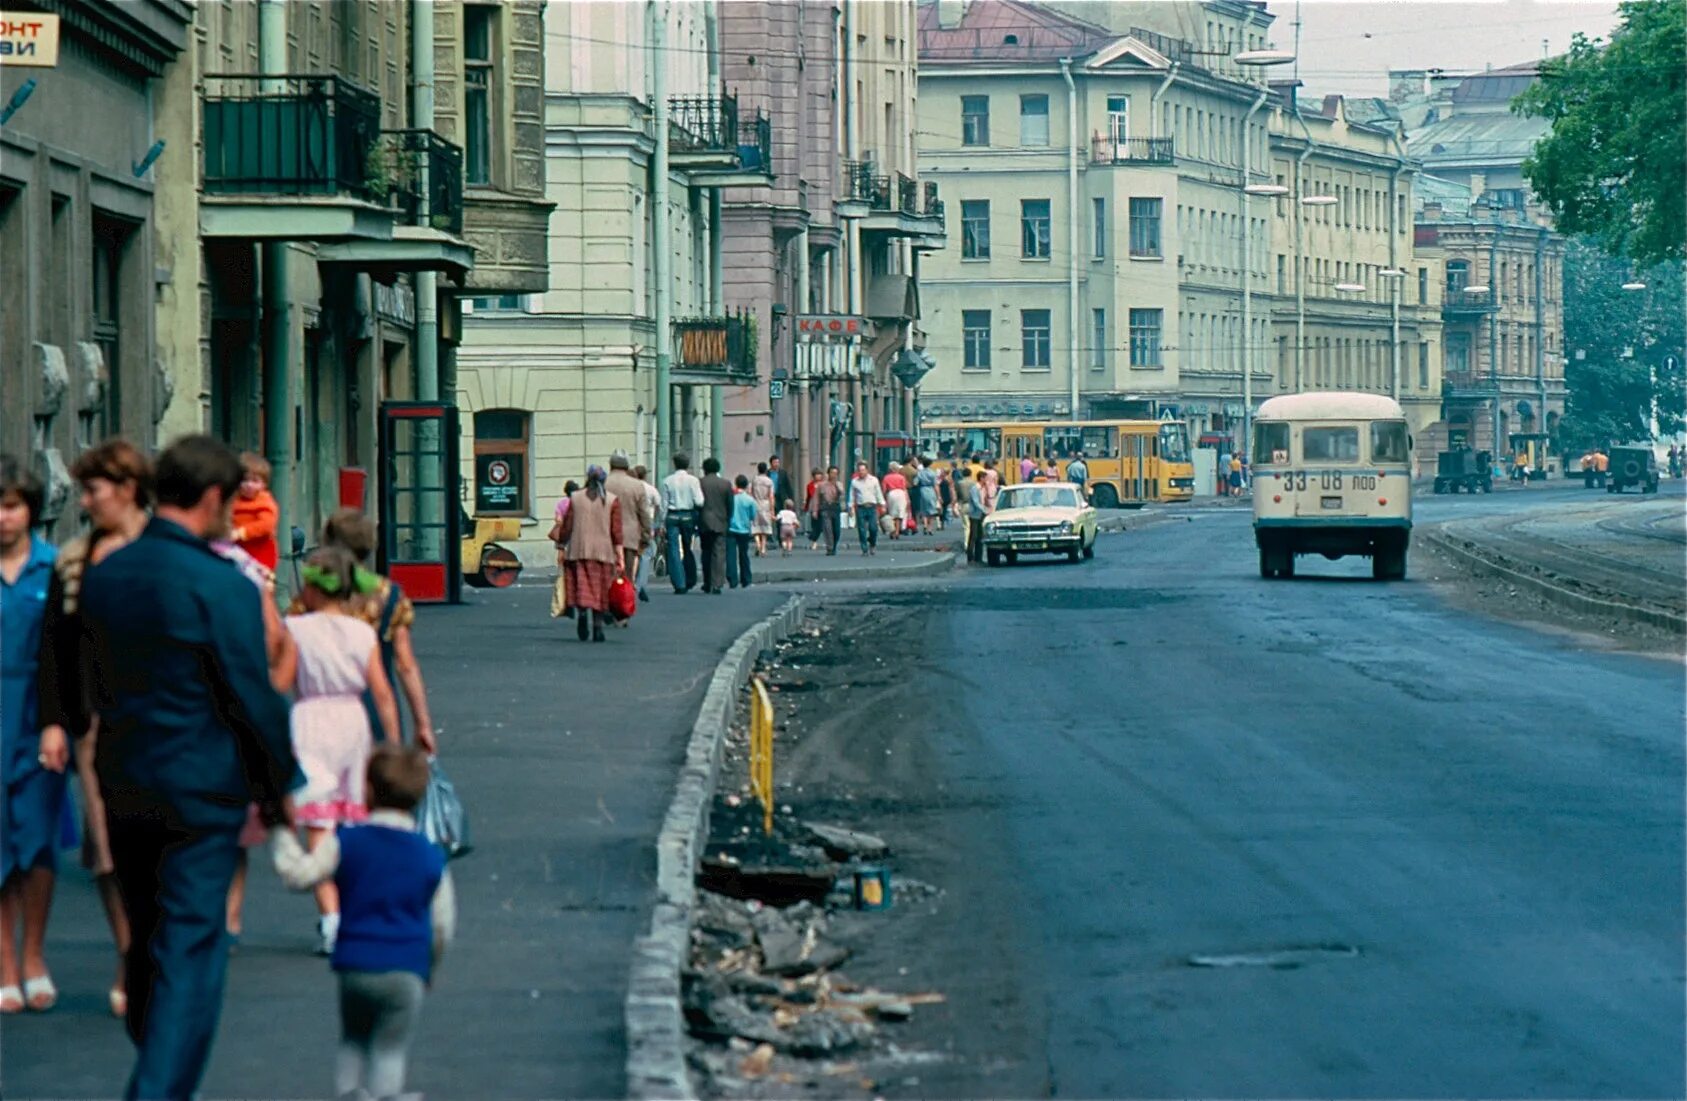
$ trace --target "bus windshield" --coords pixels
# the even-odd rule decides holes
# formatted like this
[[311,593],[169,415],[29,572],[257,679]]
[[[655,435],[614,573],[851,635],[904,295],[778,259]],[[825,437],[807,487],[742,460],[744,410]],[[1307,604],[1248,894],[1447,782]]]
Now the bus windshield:
[[1159,433],[1160,458],[1164,461],[1181,463],[1190,461],[1187,426],[1181,423],[1165,423],[1160,426]]

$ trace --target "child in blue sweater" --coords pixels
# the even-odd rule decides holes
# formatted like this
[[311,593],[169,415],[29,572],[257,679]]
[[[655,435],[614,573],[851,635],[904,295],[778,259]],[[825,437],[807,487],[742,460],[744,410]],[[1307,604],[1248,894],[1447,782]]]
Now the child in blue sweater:
[[417,832],[413,812],[427,789],[429,758],[418,749],[385,744],[374,751],[367,766],[367,801],[370,813],[366,824],[343,827],[307,854],[291,831],[278,828],[272,835],[276,870],[288,887],[303,891],[332,876],[340,894],[341,923],[330,963],[339,977],[342,1032],[336,1068],[336,1095],[391,1099],[403,1091],[407,1055],[431,973],[455,931],[454,891],[442,851]]

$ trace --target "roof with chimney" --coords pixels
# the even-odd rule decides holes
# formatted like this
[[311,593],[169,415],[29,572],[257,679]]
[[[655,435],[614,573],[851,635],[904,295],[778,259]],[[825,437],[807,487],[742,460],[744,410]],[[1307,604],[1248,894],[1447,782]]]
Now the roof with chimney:
[[[977,0],[961,5],[940,4],[937,0],[921,0],[918,9],[919,55],[921,62],[1047,62],[1086,57],[1121,37],[1107,28],[1024,0]],[[958,7],[960,14],[952,25],[945,25],[948,13]]]

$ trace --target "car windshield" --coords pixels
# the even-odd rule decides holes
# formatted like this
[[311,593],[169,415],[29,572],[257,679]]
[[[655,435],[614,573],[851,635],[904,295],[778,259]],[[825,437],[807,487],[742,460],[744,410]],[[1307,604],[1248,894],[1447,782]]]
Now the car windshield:
[[1069,487],[1033,486],[1008,487],[1001,492],[997,505],[998,511],[1011,509],[1056,507],[1061,508],[1079,508],[1076,492]]

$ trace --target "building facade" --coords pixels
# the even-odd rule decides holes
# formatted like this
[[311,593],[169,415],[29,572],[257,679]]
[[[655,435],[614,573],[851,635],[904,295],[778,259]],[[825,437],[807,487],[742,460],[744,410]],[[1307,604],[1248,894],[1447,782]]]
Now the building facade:
[[17,40],[33,43],[38,52],[0,66],[0,224],[9,288],[0,302],[0,451],[30,462],[49,489],[45,519],[55,537],[74,532],[77,520],[69,465],[80,450],[113,433],[151,444],[171,402],[173,380],[161,352],[153,302],[173,284],[154,206],[155,195],[168,185],[157,163],[160,119],[156,101],[166,75],[190,49],[193,9],[179,0],[143,0],[123,5],[6,4],[6,20],[26,26]]
[[856,454],[904,452],[915,427],[914,391],[927,368],[919,328],[919,257],[943,244],[943,208],[935,185],[919,185],[913,129],[917,60],[914,4],[793,0],[722,5],[722,63],[728,87],[759,101],[790,105],[773,117],[773,182],[769,187],[733,190],[724,205],[725,294],[729,306],[748,310],[771,303],[771,322],[758,333],[767,376],[756,386],[726,389],[723,461],[728,469],[743,469],[776,453],[793,469],[849,463]]
[[[1189,8],[1213,34],[1201,44],[1138,25],[1122,31],[1022,0],[976,0],[968,5],[931,3],[921,7],[921,170],[942,184],[951,219],[951,247],[929,263],[925,283],[930,345],[938,366],[925,383],[924,412],[932,417],[1176,417],[1196,433],[1234,433],[1242,414],[1244,350],[1267,344],[1271,317],[1263,293],[1252,316],[1244,316],[1243,271],[1252,269],[1255,289],[1263,292],[1268,238],[1265,211],[1246,207],[1243,183],[1267,171],[1267,87],[1228,60],[1232,53],[1264,44],[1270,16],[1250,4],[1095,5],[1097,18],[1166,20],[1161,8]],[[1254,364],[1260,384],[1268,382],[1264,363]]]
[[1268,296],[1271,328],[1261,359],[1272,392],[1326,389],[1381,393],[1396,399],[1406,409],[1421,463],[1434,464],[1435,426],[1440,419],[1443,359],[1441,258],[1432,246],[1419,250],[1414,239],[1416,165],[1408,155],[1397,123],[1365,124],[1350,118],[1344,98],[1331,95],[1312,105],[1298,102],[1294,87],[1284,84],[1270,115],[1271,183],[1284,194],[1254,198],[1255,206],[1270,213],[1269,255],[1261,278]]

